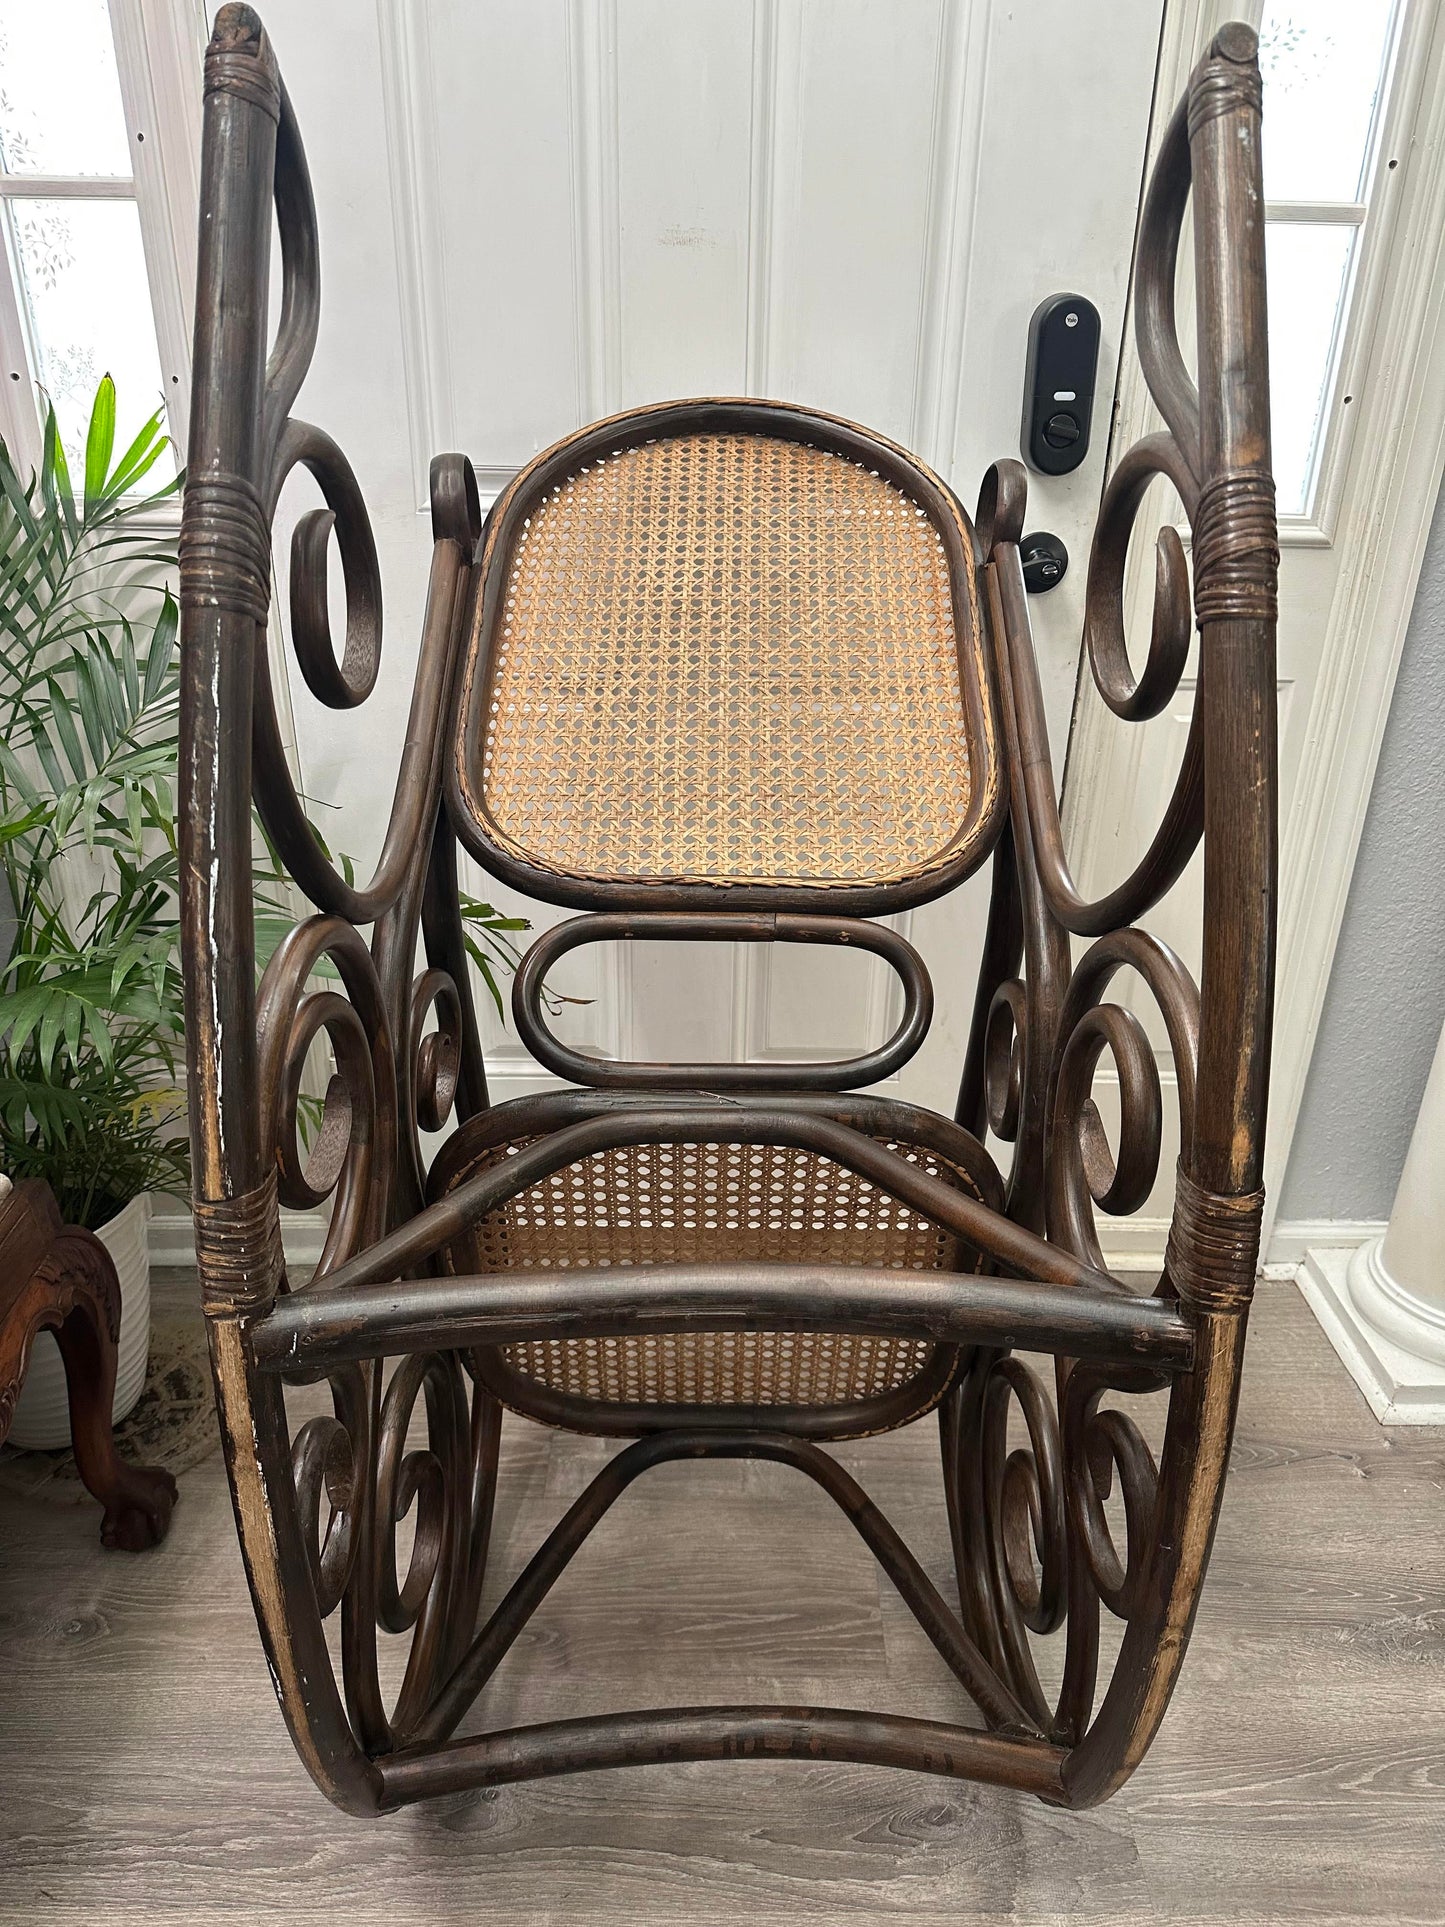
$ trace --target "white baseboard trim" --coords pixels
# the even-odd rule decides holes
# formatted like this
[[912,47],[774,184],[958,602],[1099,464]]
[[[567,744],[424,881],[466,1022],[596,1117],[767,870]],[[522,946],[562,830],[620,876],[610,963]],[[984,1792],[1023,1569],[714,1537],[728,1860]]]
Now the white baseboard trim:
[[1445,1425],[1445,1366],[1413,1355],[1376,1330],[1355,1306],[1347,1281],[1348,1268],[1359,1245],[1309,1248],[1296,1274],[1299,1288],[1340,1358],[1382,1424]]
[[1386,1221],[1330,1219],[1326,1220],[1276,1220],[1266,1255],[1269,1266],[1300,1266],[1310,1250],[1333,1250],[1356,1247],[1384,1235]]
[[[1292,1282],[1310,1249],[1332,1249],[1358,1246],[1384,1234],[1385,1221],[1349,1220],[1276,1220],[1260,1269],[1272,1282]],[[1130,1271],[1162,1269],[1169,1226],[1167,1217],[1140,1217],[1115,1221],[1099,1212],[1096,1222],[1107,1265],[1112,1269]]]
[[1114,1220],[1100,1211],[1096,1216],[1096,1226],[1107,1269],[1118,1272],[1157,1272],[1162,1270],[1169,1226],[1168,1218],[1142,1217]]
[[[1105,1262],[1110,1269],[1126,1272],[1161,1271],[1169,1221],[1149,1219],[1111,1225],[1106,1219],[1100,1228],[1113,1235],[1105,1249]],[[169,1201],[158,1203],[150,1221],[148,1240],[150,1263],[162,1267],[188,1266],[195,1263],[194,1231],[190,1212]],[[282,1210],[283,1244],[288,1260],[299,1265],[313,1265],[319,1260],[327,1227],[325,1218],[319,1214]]]
[[[1105,1219],[1101,1229],[1114,1235],[1105,1248],[1105,1261],[1110,1269],[1125,1272],[1161,1271],[1169,1221],[1148,1219],[1112,1225]],[[148,1240],[150,1262],[157,1267],[189,1266],[196,1262],[192,1213],[169,1201],[158,1204],[150,1220]],[[327,1227],[325,1218],[319,1214],[282,1210],[283,1245],[289,1262],[310,1267],[319,1260]]]
[[[1276,1222],[1262,1270],[1276,1282],[1293,1280],[1308,1251],[1352,1248],[1384,1234],[1384,1221],[1298,1220]],[[1106,1264],[1113,1270],[1139,1272],[1162,1269],[1169,1225],[1168,1218],[1144,1217],[1113,1221],[1100,1213],[1099,1226]],[[190,1212],[170,1200],[158,1200],[150,1222],[149,1243],[151,1262],[161,1267],[194,1264],[194,1240]],[[282,1210],[283,1238],[288,1257],[298,1264],[314,1264],[319,1258],[327,1224],[320,1214]]]
[[[195,1245],[191,1212],[169,1199],[157,1204],[150,1221],[148,1243],[150,1264],[160,1267],[190,1266],[195,1264]],[[288,1261],[302,1267],[313,1267],[321,1256],[327,1226],[325,1218],[315,1212],[300,1212],[283,1209],[281,1214],[283,1243]]]

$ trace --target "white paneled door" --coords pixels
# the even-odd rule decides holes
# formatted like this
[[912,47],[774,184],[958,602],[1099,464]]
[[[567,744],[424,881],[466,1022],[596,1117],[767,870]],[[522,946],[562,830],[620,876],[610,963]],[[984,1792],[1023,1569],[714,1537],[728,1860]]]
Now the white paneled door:
[[[388,596],[381,723],[320,713],[296,692],[297,745],[308,793],[343,806],[333,838],[361,858],[375,846],[409,685],[428,535],[421,513],[432,452],[464,449],[491,491],[534,452],[587,421],[642,401],[705,393],[778,397],[843,413],[911,446],[946,475],[970,506],[988,462],[1018,452],[1028,317],[1046,294],[1080,292],[1102,313],[1103,345],[1090,458],[1072,477],[1032,480],[1029,526],[1061,536],[1075,563],[1063,585],[1034,603],[1045,688],[1059,756],[1072,702],[1085,557],[1103,470],[1157,56],[1161,0],[377,0],[375,23],[341,0],[275,8],[270,23],[309,149],[322,223],[323,338],[303,408],[334,429],[352,454],[373,510]],[[891,977],[854,955],[664,945],[574,952],[557,981],[573,998],[556,1023],[570,1043],[609,1054],[702,1059],[852,1054],[881,1040],[893,1023]],[[940,1006],[933,1040],[895,1083],[902,1094],[951,1108],[971,1004],[988,889],[981,882],[904,920],[932,967]],[[489,1020],[488,1053],[498,1097],[548,1083],[503,1024]],[[523,904],[475,872],[468,885],[547,924],[561,913]]]

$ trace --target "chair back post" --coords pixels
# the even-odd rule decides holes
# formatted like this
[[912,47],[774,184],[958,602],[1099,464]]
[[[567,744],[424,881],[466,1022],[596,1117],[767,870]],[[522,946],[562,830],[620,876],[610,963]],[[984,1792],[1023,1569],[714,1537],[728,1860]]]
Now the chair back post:
[[335,1683],[297,1507],[281,1386],[254,1376],[248,1326],[274,1303],[283,1272],[275,1160],[262,1141],[251,857],[253,692],[270,600],[270,482],[275,390],[294,387],[296,327],[282,323],[281,345],[268,382],[266,331],[272,206],[282,94],[278,65],[259,21],[249,7],[228,4],[218,13],[206,60],[193,403],[181,540],[181,906],[197,1260],[209,1329],[219,1418],[248,1580],[275,1690],[300,1758],[330,1799],[354,1814],[376,1811],[380,1776],[358,1746]]
[[269,271],[272,191],[282,90],[270,44],[248,8],[224,7],[207,53],[192,419],[180,547],[181,605],[181,921],[186,999],[193,1179],[198,1261],[206,1306],[251,1311],[269,1305],[278,1286],[281,1264],[275,1170],[261,1143],[255,1044],[255,977],[251,859],[251,732],[254,662],[263,645],[271,590],[269,520],[263,498],[266,426],[266,291]]
[[1276,937],[1277,865],[1277,705],[1276,650],[1278,543],[1271,461],[1262,170],[1260,152],[1261,84],[1253,29],[1234,23],[1220,31],[1190,85],[1188,120],[1194,199],[1199,383],[1196,470],[1200,486],[1194,514],[1194,605],[1200,636],[1199,700],[1203,711],[1204,803],[1204,926],[1197,1098],[1193,1136],[1181,1163],[1165,1267],[1180,1296],[1201,1315],[1238,1313],[1252,1297],[1264,1206],[1260,1184],[1268,1090]]
[[1253,32],[1236,24],[1221,31],[1190,94],[1189,120],[1193,178],[1199,362],[1200,499],[1194,522],[1195,604],[1201,639],[1201,696],[1205,710],[1205,909],[1198,1108],[1191,1176],[1198,1185],[1231,1197],[1258,1189],[1265,1127],[1273,991],[1277,881],[1277,754],[1276,635],[1278,548],[1271,466],[1263,202],[1259,147],[1261,86]]
[[266,289],[280,81],[269,44],[252,18],[227,7],[207,53],[193,399],[181,539],[181,908],[191,1072],[204,1097],[190,1106],[196,1195],[206,1202],[238,1197],[258,1185],[262,1171],[254,1072],[255,978],[250,852],[252,664],[267,620],[270,576],[269,531],[259,489],[263,464]]
[[[1264,1134],[1275,942],[1277,807],[1275,632],[1278,553],[1270,450],[1259,73],[1255,32],[1237,23],[1220,30],[1193,75],[1187,99],[1188,181],[1192,176],[1199,378],[1197,398],[1172,382],[1176,352],[1141,339],[1141,356],[1164,376],[1154,389],[1199,488],[1193,509],[1195,614],[1199,629],[1204,778],[1204,934],[1194,1128],[1181,1154],[1162,1290],[1174,1290],[1195,1327],[1195,1363],[1172,1392],[1147,1564],[1105,1700],[1063,1772],[1070,1805],[1094,1805],[1118,1789],[1142,1759],[1167,1708],[1190,1634],[1222,1501],[1258,1254],[1264,1194],[1258,1187]],[[1168,191],[1182,214],[1178,171],[1161,161]],[[1163,312],[1157,277],[1143,308]]]

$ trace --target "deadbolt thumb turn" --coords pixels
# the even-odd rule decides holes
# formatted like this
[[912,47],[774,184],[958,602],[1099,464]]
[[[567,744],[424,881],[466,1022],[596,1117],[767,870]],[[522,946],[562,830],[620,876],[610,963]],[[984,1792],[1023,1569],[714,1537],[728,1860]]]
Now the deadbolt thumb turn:
[[1044,593],[1058,585],[1067,571],[1069,559],[1067,550],[1061,539],[1047,531],[1024,535],[1020,547],[1020,556],[1025,588],[1029,594]]

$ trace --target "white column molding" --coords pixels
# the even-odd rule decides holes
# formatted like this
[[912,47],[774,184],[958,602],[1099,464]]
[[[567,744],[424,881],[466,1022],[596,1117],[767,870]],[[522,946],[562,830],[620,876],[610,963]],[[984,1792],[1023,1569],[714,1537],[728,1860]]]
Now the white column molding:
[[1359,1248],[1350,1267],[1349,1284],[1354,1303],[1380,1332],[1445,1368],[1445,1036],[1442,1032],[1385,1235]]
[[1386,1423],[1445,1423],[1445,1035],[1442,1031],[1389,1221],[1383,1232],[1352,1250],[1309,1250],[1299,1281],[1334,1345],[1379,1418]]

